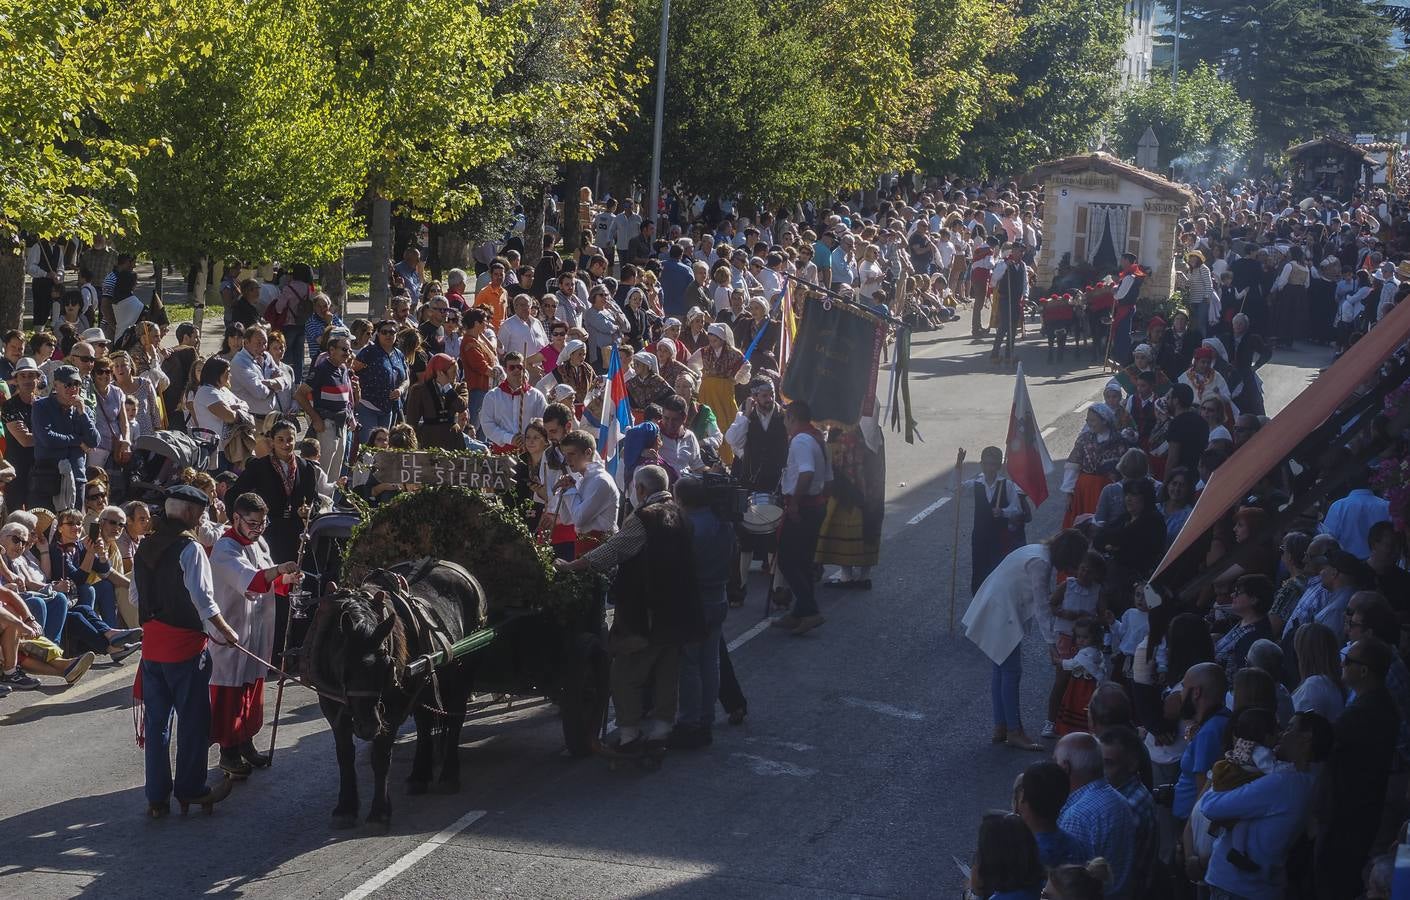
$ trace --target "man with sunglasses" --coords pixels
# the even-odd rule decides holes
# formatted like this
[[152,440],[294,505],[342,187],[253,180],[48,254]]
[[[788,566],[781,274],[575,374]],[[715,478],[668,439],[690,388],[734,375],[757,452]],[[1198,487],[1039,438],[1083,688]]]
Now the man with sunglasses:
[[[83,497],[86,483],[86,453],[98,445],[100,438],[88,407],[83,397],[83,379],[78,369],[64,364],[55,370],[53,376],[54,388],[50,395],[33,403],[34,465],[30,504],[59,510],[73,507],[78,499]],[[64,486],[72,482],[72,494]]]
[[367,443],[374,428],[390,428],[394,412],[400,408],[410,378],[405,358],[396,346],[397,324],[391,320],[385,319],[376,324],[375,339],[362,349],[351,364],[352,372],[358,376],[360,393],[356,407],[360,443]]
[[503,383],[486,393],[480,413],[480,426],[494,453],[512,453],[522,448],[524,428],[532,419],[541,418],[548,404],[544,395],[536,388],[527,383],[524,361],[518,352],[509,352],[504,356],[502,364],[506,374]]
[[[263,536],[268,518],[268,506],[257,493],[244,493],[234,500],[230,526],[212,548],[211,561],[214,597],[222,616],[239,637],[239,643],[263,659],[269,659],[274,647],[276,620],[275,594],[286,595],[302,578],[298,562],[291,561],[275,565]],[[220,766],[232,779],[245,779],[255,767],[267,767],[270,757],[257,751],[253,739],[263,725],[264,666],[232,646],[211,645],[211,741],[220,745]]]
[[297,402],[309,418],[311,430],[319,443],[320,456],[330,482],[336,482],[341,476],[349,444],[349,428],[355,424],[353,413],[358,398],[357,387],[352,381],[349,364],[352,357],[350,339],[345,332],[335,331],[327,342],[326,351],[313,367],[306,382],[298,386],[295,397]]

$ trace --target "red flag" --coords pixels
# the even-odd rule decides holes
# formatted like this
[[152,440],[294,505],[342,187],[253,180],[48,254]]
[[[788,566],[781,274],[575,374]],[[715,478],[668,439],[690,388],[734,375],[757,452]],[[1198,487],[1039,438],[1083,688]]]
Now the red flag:
[[1027,390],[1021,362],[1018,367],[1014,396],[1007,436],[1007,468],[1012,481],[1038,506],[1048,497],[1047,474],[1051,471],[1052,462],[1037,425]]

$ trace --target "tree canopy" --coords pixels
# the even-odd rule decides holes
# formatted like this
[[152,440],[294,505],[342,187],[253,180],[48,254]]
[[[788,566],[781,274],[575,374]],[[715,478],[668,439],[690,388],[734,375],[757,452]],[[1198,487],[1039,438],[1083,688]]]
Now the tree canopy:
[[[1245,0],[1182,0],[1181,39],[1182,62],[1210,64],[1254,109],[1255,151],[1266,157],[1275,156],[1289,144],[1327,130],[1376,131],[1398,128],[1407,89],[1407,61],[1391,47],[1392,22],[1363,0],[1272,0],[1256,3]],[[1173,9],[1173,0],[1162,0]]]
[[1012,76],[1008,88],[992,91],[955,155],[946,161],[950,167],[965,174],[994,176],[1018,173],[1044,159],[1067,155],[1085,148],[1113,106],[1119,81],[1117,65],[1123,53],[1126,26],[1122,14],[1125,0],[1021,0],[1017,9],[1017,34],[989,58],[989,69]]
[[1192,71],[1182,74],[1173,91],[1168,74],[1156,72],[1149,83],[1134,86],[1123,94],[1111,128],[1112,145],[1119,155],[1129,158],[1136,156],[1137,146],[1148,127],[1153,130],[1160,144],[1159,159],[1162,170],[1174,165],[1178,177],[1200,177],[1237,170],[1253,139],[1253,107],[1238,96],[1233,86],[1220,78],[1210,66],[1200,63]]

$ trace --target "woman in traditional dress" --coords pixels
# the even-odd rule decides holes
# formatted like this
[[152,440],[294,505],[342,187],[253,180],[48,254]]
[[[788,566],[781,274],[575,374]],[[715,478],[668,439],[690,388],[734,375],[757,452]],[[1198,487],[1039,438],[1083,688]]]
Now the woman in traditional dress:
[[419,446],[461,451],[466,448],[465,437],[460,421],[462,415],[468,415],[468,392],[464,382],[456,382],[457,370],[456,360],[447,354],[439,353],[432,356],[420,381],[412,387],[407,396],[403,419],[416,430]]
[[1126,442],[1115,429],[1116,413],[1106,402],[1091,403],[1087,409],[1085,426],[1078,436],[1067,461],[1061,490],[1069,496],[1062,527],[1070,528],[1077,517],[1095,512],[1101,492],[1110,481],[1104,469],[1115,465],[1128,447]]
[[723,440],[723,434],[720,430],[713,411],[697,399],[698,382],[693,372],[688,370],[676,378],[674,391],[686,401],[686,425],[696,436],[702,448],[709,447],[712,452],[717,452]]
[[[244,493],[234,500],[230,526],[215,544],[210,557],[215,600],[225,621],[238,633],[241,647],[268,661],[274,650],[276,626],[275,595],[284,596],[302,578],[298,563],[291,561],[276,565],[262,536],[268,520],[268,506],[256,493]],[[212,641],[210,647],[211,743],[220,745],[220,768],[236,781],[249,777],[253,767],[269,766],[269,756],[256,750],[253,739],[263,725],[264,664],[230,646]]]
[[626,381],[626,390],[635,425],[643,421],[646,408],[649,404],[658,404],[667,397],[674,393],[672,386],[658,372],[659,363],[655,354],[649,351],[641,351],[632,356],[632,364],[635,377]]
[[1155,353],[1150,343],[1141,343],[1133,349],[1133,363],[1127,366],[1116,376],[1116,380],[1128,395],[1135,393],[1137,377],[1142,372],[1151,372],[1155,378],[1154,396],[1159,397],[1164,395],[1169,389],[1171,385],[1169,378],[1156,364]]
[[693,307],[687,312],[686,327],[679,337],[680,342],[685,346],[688,354],[692,355],[706,346],[708,342],[707,327],[711,320],[711,316],[700,307]]
[[679,361],[679,342],[665,338],[657,341],[653,349],[658,361],[660,375],[669,385],[675,385],[680,375],[689,371],[688,367],[683,363]]
[[558,365],[542,377],[534,387],[546,397],[551,398],[556,387],[561,384],[571,386],[574,391],[573,405],[575,416],[582,417],[583,407],[597,377],[596,373],[587,362],[587,346],[582,340],[574,339],[566,342],[558,356]]
[[[699,391],[701,401],[713,411],[716,422],[733,422],[738,410],[734,388],[736,383],[747,383],[750,370],[741,353],[735,348],[730,327],[724,323],[712,323],[707,327],[708,343],[692,357],[692,367],[697,369],[702,375]],[[725,443],[719,450],[721,461],[728,465],[733,461],[733,451]]]
[[1201,406],[1205,397],[1216,396],[1221,397],[1228,405],[1232,405],[1232,397],[1226,380],[1216,369],[1215,362],[1219,354],[1214,345],[1222,346],[1218,340],[1208,339],[1194,351],[1191,366],[1179,377],[1179,382],[1190,386],[1194,393],[1195,406]]
[[1104,388],[1103,401],[1113,411],[1115,418],[1113,427],[1117,433],[1125,433],[1129,429],[1134,429],[1134,420],[1125,405],[1122,385],[1115,379],[1111,379]]
[[815,562],[820,565],[833,564],[840,567],[840,572],[826,582],[827,586],[865,590],[871,589],[870,570],[878,561],[884,507],[885,477],[884,445],[881,431],[875,417],[863,417],[857,426],[831,428],[827,447],[834,477],[831,494],[817,544]]

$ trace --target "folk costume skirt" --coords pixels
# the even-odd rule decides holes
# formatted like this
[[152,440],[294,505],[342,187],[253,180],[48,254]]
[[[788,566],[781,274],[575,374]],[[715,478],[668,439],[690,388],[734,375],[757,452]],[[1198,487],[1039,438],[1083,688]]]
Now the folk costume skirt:
[[1090,514],[1096,511],[1101,492],[1111,481],[1105,476],[1093,473],[1081,472],[1079,476],[1064,516],[1062,529],[1071,528],[1074,520],[1081,515]]

